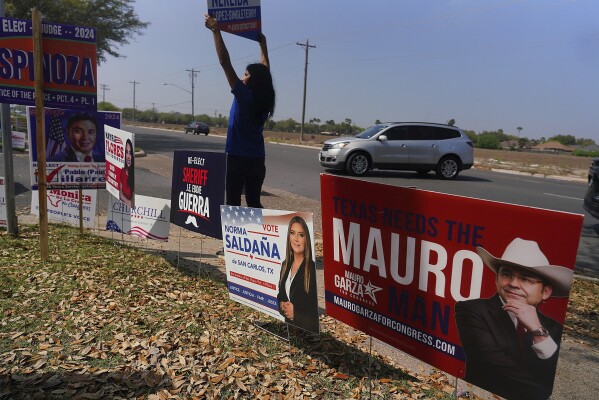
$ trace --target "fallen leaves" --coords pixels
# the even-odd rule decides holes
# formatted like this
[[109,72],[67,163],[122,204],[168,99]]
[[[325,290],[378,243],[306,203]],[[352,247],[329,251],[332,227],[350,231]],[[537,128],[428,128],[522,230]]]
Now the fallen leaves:
[[[410,375],[381,357],[370,357],[363,345],[367,336],[327,317],[322,317],[323,335],[308,335],[292,329],[290,345],[256,328],[252,321],[269,320],[270,329],[280,336],[286,336],[285,326],[228,299],[227,289],[222,281],[185,274],[160,258],[89,235],[80,235],[74,230],[52,227],[50,244],[52,257],[48,263],[41,263],[29,249],[36,246],[37,236],[24,229],[19,240],[0,235],[0,274],[7,279],[0,280],[0,291],[11,295],[0,300],[0,399],[70,398],[74,399],[145,398],[158,400],[181,399],[249,398],[270,400],[307,398],[364,398],[368,393],[374,398],[427,398],[445,396],[449,386],[446,379]],[[373,379],[367,380],[370,365]],[[64,250],[66,243],[78,243]]]

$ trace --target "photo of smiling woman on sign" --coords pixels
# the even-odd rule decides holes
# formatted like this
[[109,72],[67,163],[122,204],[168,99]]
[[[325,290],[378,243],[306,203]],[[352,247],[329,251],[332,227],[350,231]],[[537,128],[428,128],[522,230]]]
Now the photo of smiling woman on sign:
[[312,248],[312,243],[308,227],[304,219],[295,215],[289,222],[286,245],[286,257],[282,264],[279,285],[279,292],[277,298],[281,315],[285,317],[286,322],[303,329],[315,333],[319,333],[318,304],[316,284],[316,271]]
[[134,155],[133,146],[131,140],[127,139],[125,149],[124,165],[121,171],[120,176],[119,199],[130,207],[134,207]]

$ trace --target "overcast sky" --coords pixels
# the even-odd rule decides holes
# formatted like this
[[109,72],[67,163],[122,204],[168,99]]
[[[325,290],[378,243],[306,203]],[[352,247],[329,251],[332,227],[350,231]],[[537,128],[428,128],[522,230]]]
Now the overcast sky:
[[[298,42],[317,46],[309,51],[306,121],[315,118],[340,122],[349,117],[357,126],[368,127],[376,121],[423,121],[444,123],[453,117],[460,128],[477,131],[503,129],[505,133],[518,135],[517,127],[522,127],[521,136],[536,138],[565,134],[599,140],[599,0],[585,0],[262,0],[262,26],[268,42],[277,98],[274,120],[292,118],[301,121],[305,52]],[[124,59],[110,58],[98,68],[98,84],[109,85],[104,99],[120,107],[133,107],[133,81],[140,82],[136,87],[136,108],[191,113],[191,93],[163,83],[171,83],[191,92],[190,69],[199,70],[195,83],[195,114],[228,114],[232,98],[226,79],[218,63],[211,34],[203,25],[207,4],[205,0],[136,0],[135,8],[141,20],[151,23],[144,35],[134,38],[129,45],[121,48]],[[255,42],[225,33],[224,38],[238,75],[243,75],[247,63],[259,61],[259,45]],[[103,93],[99,89],[98,96],[101,102]]]

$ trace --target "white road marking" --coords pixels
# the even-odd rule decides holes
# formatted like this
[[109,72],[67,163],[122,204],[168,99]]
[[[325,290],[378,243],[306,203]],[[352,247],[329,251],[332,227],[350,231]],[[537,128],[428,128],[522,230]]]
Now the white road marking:
[[574,197],[560,195],[549,193],[544,193],[545,195],[564,198],[580,201],[584,201],[583,200],[582,198],[578,198]]

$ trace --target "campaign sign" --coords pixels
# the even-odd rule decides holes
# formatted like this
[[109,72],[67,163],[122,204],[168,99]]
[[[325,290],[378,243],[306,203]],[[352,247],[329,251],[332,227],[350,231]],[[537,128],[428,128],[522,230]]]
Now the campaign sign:
[[[90,189],[105,188],[106,184],[105,173],[105,158],[104,129],[105,125],[121,128],[121,112],[84,112],[76,110],[69,110],[44,108],[45,127],[47,188],[73,189],[77,188]],[[27,120],[30,146],[29,157],[32,189],[37,191],[37,137],[36,108],[27,106]]]
[[174,151],[171,194],[171,210],[170,221],[180,227],[218,239],[222,238],[220,211],[220,205],[224,204],[226,165],[225,153],[185,151]]
[[12,148],[18,150],[24,150],[25,148],[26,136],[26,132],[11,131],[12,144]]
[[226,32],[256,41],[259,41],[259,36],[261,32],[261,13],[260,0],[207,0],[208,14],[216,19],[220,30]]
[[318,308],[313,233],[313,214],[222,205],[221,212],[223,243],[226,265],[227,284],[230,298],[275,318],[315,333],[319,333]]
[[[49,220],[60,222],[75,226],[80,226],[79,217],[79,190],[65,189],[52,189],[46,191],[47,201],[47,214]],[[88,228],[94,228],[95,224],[95,219],[97,199],[97,190],[83,190],[81,199],[82,205],[83,227]],[[31,213],[34,215],[39,215],[39,192],[36,190],[32,190],[31,197]]]
[[[323,245],[326,311],[331,316],[455,376],[462,377],[479,386],[509,398],[514,397],[489,383],[506,388],[516,388],[520,385],[533,385],[536,389],[519,387],[523,393],[551,393],[561,333],[583,220],[583,215],[566,213],[380,184],[321,174]],[[548,328],[553,344],[543,360],[532,352],[532,329]],[[523,320],[528,342],[520,346],[516,343],[516,326],[506,310],[520,318],[518,308],[529,310],[533,320]],[[476,372],[486,374],[488,381],[477,379]]]
[[106,166],[106,190],[131,208],[135,207],[134,172],[134,134],[129,132],[106,125],[105,130]]
[[[96,32],[95,28],[72,26],[46,22],[42,22],[43,74],[44,105],[50,107],[97,111],[97,91]],[[35,105],[33,34],[32,21],[0,17],[0,103]]]
[[4,177],[0,177],[0,227],[6,227],[7,225],[7,217],[5,187],[5,182]]
[[170,225],[169,221],[170,209],[170,200],[138,195],[137,194],[135,207],[131,208],[117,198],[111,197],[108,212],[108,218],[106,230],[110,231],[121,232],[134,236],[160,241],[167,242],[168,240]]

